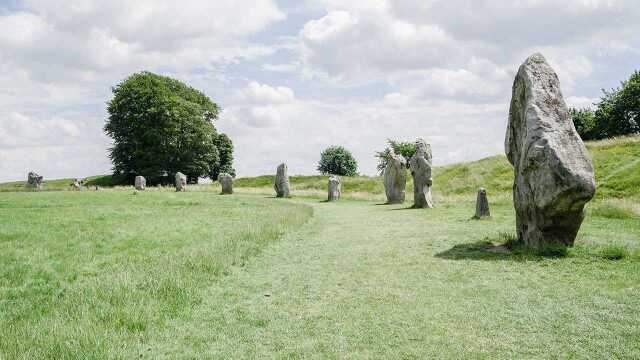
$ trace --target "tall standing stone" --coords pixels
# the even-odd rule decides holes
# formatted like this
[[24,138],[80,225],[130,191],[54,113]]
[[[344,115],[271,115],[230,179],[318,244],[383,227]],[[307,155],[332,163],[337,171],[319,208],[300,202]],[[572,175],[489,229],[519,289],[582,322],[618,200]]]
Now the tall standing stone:
[[142,176],[136,176],[135,179],[135,189],[141,191],[145,190],[146,186],[146,179]]
[[276,192],[277,197],[289,197],[290,193],[290,187],[288,173],[288,169],[286,164],[282,163],[277,167],[277,171],[275,179],[274,188]]
[[186,191],[187,179],[186,175],[181,173],[182,172],[177,172],[175,175],[175,184],[176,190],[177,192]]
[[482,219],[491,217],[489,206],[486,189],[480,188],[478,191],[476,205],[476,209],[474,219]]
[[432,179],[432,157],[431,146],[422,139],[418,139],[416,142],[416,152],[410,160],[410,168],[413,179],[414,195],[414,208],[433,208],[433,202],[431,193]]
[[341,195],[341,184],[340,180],[338,176],[333,175],[329,177],[328,182],[328,201],[338,201]]
[[230,174],[226,173],[220,173],[218,176],[218,180],[221,186],[221,194],[233,194],[233,178]]
[[531,248],[541,249],[546,245],[559,245],[572,246],[584,217],[584,206],[594,196],[595,186],[593,166],[586,149],[575,129],[561,92],[558,77],[542,55],[536,53],[528,58],[521,66],[514,81],[505,144],[507,158],[514,167],[515,176],[513,194],[518,239]]
[[42,190],[43,186],[43,176],[41,176],[34,172],[29,172],[26,187],[29,189],[38,190]]
[[394,150],[392,148],[384,171],[384,186],[388,204],[397,204],[405,202],[406,176],[406,161],[403,156],[395,154]]

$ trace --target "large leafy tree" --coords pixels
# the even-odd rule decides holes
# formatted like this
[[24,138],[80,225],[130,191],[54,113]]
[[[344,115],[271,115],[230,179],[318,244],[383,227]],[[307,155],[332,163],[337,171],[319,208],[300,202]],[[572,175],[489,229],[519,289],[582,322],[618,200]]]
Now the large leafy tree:
[[569,110],[576,130],[582,139],[583,140],[591,140],[595,138],[594,129],[596,122],[595,114],[594,111],[588,108],[580,109],[573,108]]
[[140,72],[132,75],[112,89],[114,95],[107,107],[109,116],[104,128],[107,135],[113,138],[113,145],[109,154],[114,166],[114,180],[120,183],[128,183],[137,175],[144,175],[150,184],[171,182],[172,176],[178,171],[184,173],[192,181],[209,174],[211,164],[215,164],[220,154],[216,146],[217,132],[212,122],[218,117],[219,107],[201,92],[177,80],[147,72]]
[[415,154],[416,150],[416,146],[415,142],[405,142],[389,139],[387,139],[388,146],[382,151],[378,151],[375,155],[378,159],[377,169],[380,174],[383,174],[388,162],[390,155],[391,149],[393,149],[395,154],[400,155],[404,157],[408,164],[411,157]]
[[321,157],[317,169],[323,174],[330,174],[344,176],[357,176],[357,162],[350,151],[341,146],[331,146],[321,152]]

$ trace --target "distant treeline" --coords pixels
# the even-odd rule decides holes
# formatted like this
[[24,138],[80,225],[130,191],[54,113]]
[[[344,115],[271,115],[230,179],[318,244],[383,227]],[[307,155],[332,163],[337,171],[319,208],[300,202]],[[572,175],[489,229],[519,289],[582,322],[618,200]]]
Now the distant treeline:
[[590,108],[576,109],[574,108],[570,110],[575,127],[583,140],[596,140],[631,134],[640,133],[640,71],[635,71],[627,81],[623,81],[618,89],[604,90],[599,103],[595,104],[595,110]]

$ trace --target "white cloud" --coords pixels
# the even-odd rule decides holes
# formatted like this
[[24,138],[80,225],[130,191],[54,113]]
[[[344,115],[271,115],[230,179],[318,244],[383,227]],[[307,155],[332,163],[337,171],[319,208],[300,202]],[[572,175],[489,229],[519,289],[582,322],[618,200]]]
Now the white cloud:
[[525,0],[508,2],[496,0],[373,0],[369,1],[311,0],[278,6],[274,0],[165,1],[151,0],[22,0],[16,10],[0,9],[0,140],[0,180],[22,179],[30,169],[42,172],[46,177],[87,175],[107,172],[110,167],[106,152],[109,142],[102,131],[110,88],[133,72],[148,70],[173,76],[205,92],[224,109],[215,126],[230,134],[236,149],[236,166],[240,175],[271,173],[279,162],[288,161],[292,173],[313,173],[322,148],[339,143],[351,149],[361,163],[361,172],[374,173],[375,165],[374,151],[382,148],[387,137],[409,140],[422,136],[432,142],[436,163],[467,160],[501,152],[513,77],[522,61],[533,52],[541,51],[557,71],[568,105],[582,107],[597,101],[601,89],[619,85],[640,63],[639,8],[633,0]]

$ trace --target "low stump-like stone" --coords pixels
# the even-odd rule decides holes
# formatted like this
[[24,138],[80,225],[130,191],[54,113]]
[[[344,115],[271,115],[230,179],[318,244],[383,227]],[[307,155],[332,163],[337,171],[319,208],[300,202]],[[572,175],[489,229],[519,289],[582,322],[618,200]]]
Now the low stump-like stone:
[[404,157],[400,155],[396,155],[392,148],[384,172],[384,187],[387,200],[387,204],[399,204],[405,202],[406,174],[406,161]]
[[81,182],[81,180],[76,178],[71,185],[72,189],[76,191],[80,191],[82,187]]
[[478,191],[476,205],[476,209],[475,214],[473,218],[476,219],[482,219],[491,217],[490,212],[486,189],[480,188]]
[[433,208],[433,202],[431,193],[432,179],[432,157],[431,146],[422,139],[418,139],[416,142],[416,152],[410,160],[410,168],[413,179],[414,197],[413,208]]
[[179,192],[186,191],[187,182],[187,178],[186,175],[181,173],[182,172],[177,172],[175,175],[175,182],[176,192]]
[[338,201],[341,195],[341,183],[339,177],[333,175],[329,177],[328,182],[328,201]]
[[572,246],[584,217],[584,205],[594,197],[595,183],[593,166],[587,150],[575,129],[568,109],[562,95],[558,77],[541,54],[533,54],[521,66],[514,81],[505,144],[507,158],[514,167],[514,178],[513,195],[518,239],[529,248],[540,250],[547,246]]
[[145,190],[146,188],[146,179],[142,176],[136,176],[135,179],[135,189],[141,191]]
[[221,186],[221,194],[233,194],[233,178],[230,174],[226,173],[222,173],[218,175],[218,180]]
[[281,198],[290,196],[290,187],[288,173],[288,169],[286,164],[282,163],[277,167],[277,171],[274,184],[274,187],[277,197]]

